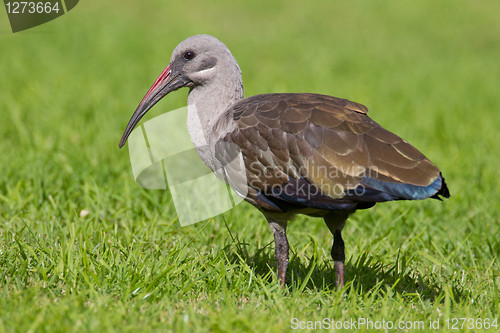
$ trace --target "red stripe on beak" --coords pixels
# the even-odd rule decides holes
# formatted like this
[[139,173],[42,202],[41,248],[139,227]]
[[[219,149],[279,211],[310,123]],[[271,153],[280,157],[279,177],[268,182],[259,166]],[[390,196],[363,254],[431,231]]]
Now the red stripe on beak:
[[169,91],[165,89],[170,83],[171,77],[171,65],[169,64],[163,71],[150,88],[139,104],[126,127],[125,131],[120,142],[119,147],[122,147],[125,143],[128,137],[134,128],[141,119],[152,106],[161,99],[164,95],[168,93]]
[[141,102],[138,107],[138,109],[142,107],[147,101],[151,100],[153,96],[163,88],[168,81],[171,75],[171,68],[170,70],[171,65],[169,64],[163,71],[156,80],[143,98]]

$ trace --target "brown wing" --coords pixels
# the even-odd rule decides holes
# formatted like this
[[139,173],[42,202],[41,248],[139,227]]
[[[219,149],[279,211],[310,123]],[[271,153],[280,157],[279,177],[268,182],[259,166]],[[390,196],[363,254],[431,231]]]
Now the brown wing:
[[[270,194],[276,188],[304,179],[320,191],[321,195],[342,202],[351,191],[355,190],[364,183],[370,188],[377,188],[377,184],[406,184],[417,188],[431,186],[440,176],[440,170],[420,152],[398,136],[386,130],[367,116],[368,109],[364,106],[347,100],[318,94],[265,94],[244,99],[234,105],[217,123],[215,133],[224,133],[216,138],[217,142],[235,145],[240,149],[244,160],[248,185],[251,192]],[[228,150],[219,144],[216,155],[218,159],[225,160],[229,159]],[[403,197],[399,198],[390,193],[396,199],[410,199]],[[300,184],[294,184],[295,192]]]

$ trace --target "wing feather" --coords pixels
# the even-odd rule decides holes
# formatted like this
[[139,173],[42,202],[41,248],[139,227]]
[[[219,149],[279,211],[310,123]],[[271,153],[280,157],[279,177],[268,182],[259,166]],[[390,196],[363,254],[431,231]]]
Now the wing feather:
[[[317,94],[265,94],[244,99],[234,105],[217,122],[212,141],[216,144],[220,142],[230,142],[240,148],[244,160],[249,188],[248,201],[267,209],[272,206],[280,206],[275,199],[291,202],[290,195],[276,195],[276,188],[280,186],[296,187],[305,182],[319,190],[322,196],[314,199],[324,205],[329,199],[333,206],[340,201],[344,204],[360,202],[419,198],[424,195],[435,196],[436,180],[441,177],[439,169],[419,151],[398,136],[384,129],[367,115],[368,110],[365,106],[343,99]],[[299,202],[306,207],[313,206],[312,201],[306,202],[301,194],[293,203]],[[369,190],[366,195],[353,194],[361,185]],[[216,159],[224,159],[224,154],[216,153]]]

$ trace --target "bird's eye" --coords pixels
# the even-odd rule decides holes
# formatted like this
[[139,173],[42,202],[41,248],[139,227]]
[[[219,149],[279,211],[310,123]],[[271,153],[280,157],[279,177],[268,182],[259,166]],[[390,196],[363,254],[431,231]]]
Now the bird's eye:
[[184,53],[183,58],[186,60],[190,60],[194,58],[195,57],[195,53],[191,51],[186,51],[188,52]]

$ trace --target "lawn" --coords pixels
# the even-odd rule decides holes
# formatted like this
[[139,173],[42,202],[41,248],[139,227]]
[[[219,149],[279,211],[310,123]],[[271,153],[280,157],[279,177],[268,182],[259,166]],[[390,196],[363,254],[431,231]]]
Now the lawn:
[[[305,2],[281,1],[111,1],[82,1],[67,14],[42,26],[12,34],[4,11],[0,16],[0,332],[116,331],[227,332],[238,331],[281,332],[316,322],[372,320],[372,325],[390,321],[396,327],[401,321],[409,332],[431,330],[430,321],[438,321],[442,332],[452,328],[456,318],[468,318],[462,331],[472,331],[500,319],[500,221],[500,33],[500,2],[482,0]],[[273,236],[261,214],[245,202],[219,217],[180,228],[169,191],[145,190],[134,183],[127,149],[118,149],[118,143],[129,118],[150,85],[168,63],[172,49],[183,39],[198,32],[218,36],[231,50],[242,68],[246,96],[270,92],[317,92],[350,99],[368,106],[372,118],[413,144],[441,168],[453,197],[444,201],[400,202],[384,203],[351,216],[343,232],[347,249],[345,290],[335,291],[330,251],[332,238],[323,221],[300,216],[288,226],[291,255],[286,290],[280,290],[276,279]],[[186,105],[187,90],[180,90],[162,101],[148,114],[147,119]],[[368,324],[356,328],[368,331]]]

